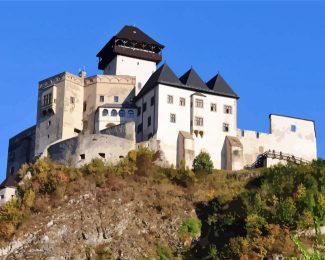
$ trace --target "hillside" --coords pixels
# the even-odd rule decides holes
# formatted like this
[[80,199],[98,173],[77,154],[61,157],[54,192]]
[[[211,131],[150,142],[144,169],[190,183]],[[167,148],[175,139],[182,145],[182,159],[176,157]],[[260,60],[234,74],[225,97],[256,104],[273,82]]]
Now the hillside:
[[[167,259],[175,258],[183,259],[255,259],[280,254],[287,256],[297,256],[301,254],[291,237],[297,230],[313,228],[313,215],[317,217],[320,223],[324,223],[325,205],[324,195],[325,173],[324,163],[321,161],[309,166],[280,166],[260,171],[242,171],[236,172],[214,171],[210,174],[203,171],[195,173],[185,169],[166,169],[155,166],[154,162],[159,159],[159,155],[144,149],[137,152],[133,151],[116,166],[107,165],[100,160],[95,160],[80,169],[65,167],[54,163],[47,159],[38,161],[31,165],[24,165],[20,171],[23,182],[17,199],[0,208],[0,255],[7,259]],[[321,248],[317,248],[314,239],[300,237],[310,251],[320,252]]]

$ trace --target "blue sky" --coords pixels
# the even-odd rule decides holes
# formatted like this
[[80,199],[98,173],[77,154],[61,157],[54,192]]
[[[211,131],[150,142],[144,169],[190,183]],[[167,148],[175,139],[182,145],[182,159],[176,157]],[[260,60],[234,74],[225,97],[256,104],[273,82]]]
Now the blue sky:
[[0,179],[4,179],[6,166],[8,139],[20,131],[33,125],[36,119],[36,105],[38,81],[64,71],[78,74],[78,68],[85,66],[88,75],[101,74],[97,69],[96,54],[110,38],[125,25],[136,25],[155,39],[166,46],[163,52],[163,58],[179,76],[189,69],[192,65],[204,80],[208,80],[219,71],[240,97],[238,107],[238,128],[267,132],[269,126],[268,117],[269,113],[276,113],[316,120],[318,147],[318,156],[325,157],[325,103],[324,99],[325,73],[325,3],[319,2],[156,2],[74,2],[52,2],[0,2],[0,61],[1,89],[2,93],[0,105],[1,116],[0,125]]

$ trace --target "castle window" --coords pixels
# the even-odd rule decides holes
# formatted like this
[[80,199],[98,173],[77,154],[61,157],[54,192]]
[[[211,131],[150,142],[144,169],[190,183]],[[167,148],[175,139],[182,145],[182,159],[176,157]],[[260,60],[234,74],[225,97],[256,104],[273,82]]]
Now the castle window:
[[4,195],[1,195],[1,199],[4,199]]
[[100,157],[105,159],[105,153],[99,153],[99,155]]
[[142,123],[138,125],[137,128],[137,132],[138,134],[142,132],[142,131],[143,126]]
[[10,174],[13,175],[15,170],[14,166],[13,168],[12,166],[10,169]]
[[51,124],[51,120],[48,121],[48,126],[52,125]]
[[225,132],[229,132],[229,124],[227,123],[223,123],[223,131]]
[[296,132],[296,125],[291,125],[291,132]]
[[204,104],[202,99],[195,99],[195,106],[199,108],[203,108],[203,104]]
[[119,97],[118,96],[114,96],[114,102],[119,102]]
[[145,112],[147,108],[147,104],[145,103],[144,102],[143,106],[142,110],[143,108],[143,112]]
[[245,131],[243,130],[241,130],[241,136],[244,137],[245,135]]
[[210,110],[214,112],[218,111],[217,110],[217,105],[215,103],[211,103]]
[[170,114],[170,122],[172,123],[176,123],[176,114]]
[[148,127],[151,126],[151,116],[149,116],[147,120],[147,125]]
[[75,97],[70,97],[70,104],[74,104],[75,102]]
[[134,116],[134,111],[132,110],[128,110],[128,118],[133,118]]
[[201,117],[195,117],[195,125],[198,126],[203,126],[203,118]]
[[74,132],[79,134],[80,132],[81,134],[81,130],[76,128],[74,128]]
[[85,154],[80,154],[80,159],[83,160],[85,159]]
[[155,101],[155,97],[151,97],[151,106],[153,106]]
[[121,117],[125,117],[125,110],[120,110],[119,113],[120,118]]
[[83,111],[85,112],[87,108],[87,103],[85,102],[83,102]]
[[45,94],[43,97],[43,106],[44,106],[48,105],[52,103],[52,95],[50,92],[49,94]]
[[108,110],[107,109],[103,109],[102,114],[102,116],[108,116]]
[[117,112],[114,108],[111,112],[111,116],[114,117],[116,117],[117,116]]
[[179,105],[181,106],[185,106],[185,98],[180,98],[179,101]]
[[256,132],[256,137],[258,140],[260,135],[259,132]]
[[173,96],[171,95],[167,95],[167,103],[169,104],[173,104]]
[[137,110],[137,115],[140,116],[141,114],[141,107],[138,107]]
[[224,113],[227,114],[232,114],[232,107],[228,105],[225,105],[224,108]]
[[104,102],[104,96],[100,96],[99,99],[100,102]]
[[50,139],[50,135],[48,135],[48,139]]

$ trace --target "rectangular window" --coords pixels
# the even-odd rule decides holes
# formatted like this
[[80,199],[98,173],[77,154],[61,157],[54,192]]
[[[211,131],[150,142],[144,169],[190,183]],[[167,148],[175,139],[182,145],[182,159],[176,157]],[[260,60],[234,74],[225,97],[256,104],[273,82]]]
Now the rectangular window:
[[227,114],[232,114],[232,107],[228,105],[225,105],[224,108],[224,113]]
[[142,123],[138,125],[137,128],[137,132],[138,134],[142,132],[142,127],[143,129],[142,124]]
[[225,132],[229,132],[229,124],[227,123],[223,123],[223,131]]
[[151,126],[151,116],[149,116],[147,120],[147,125],[148,127]]
[[1,199],[4,199],[4,195],[1,195]]
[[104,102],[104,96],[100,96],[99,100],[100,102]]
[[143,109],[143,114],[145,112],[147,108],[147,104],[145,102],[143,105],[142,111]]
[[296,125],[291,125],[291,132],[296,132]]
[[201,99],[195,99],[195,106],[199,108],[203,108],[203,100]]
[[70,97],[70,104],[74,104],[75,102],[75,97]]
[[170,114],[170,122],[172,123],[176,123],[176,114]]
[[137,115],[140,116],[141,114],[141,107],[138,107],[137,110]]
[[241,130],[241,136],[244,137],[245,135],[245,131],[243,130]]
[[185,98],[180,98],[179,103],[180,106],[185,106]]
[[195,125],[198,126],[203,126],[203,118],[201,117],[195,117]]
[[114,102],[119,102],[119,97],[118,96],[114,96]]
[[87,108],[87,104],[84,100],[83,105],[83,111],[85,112]]
[[151,97],[151,106],[153,106],[155,102],[155,97]]
[[167,103],[169,104],[173,104],[173,96],[172,95],[168,95],[167,98]]
[[217,105],[215,103],[211,103],[210,109],[212,110],[210,111],[216,112],[217,110]]

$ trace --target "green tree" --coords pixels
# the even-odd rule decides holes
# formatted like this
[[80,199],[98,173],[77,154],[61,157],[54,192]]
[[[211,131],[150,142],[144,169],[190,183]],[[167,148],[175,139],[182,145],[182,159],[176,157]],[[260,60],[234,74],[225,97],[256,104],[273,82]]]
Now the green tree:
[[205,172],[209,174],[211,174],[214,168],[213,163],[209,154],[209,153],[201,151],[199,155],[196,156],[193,162],[193,167],[195,172]]

